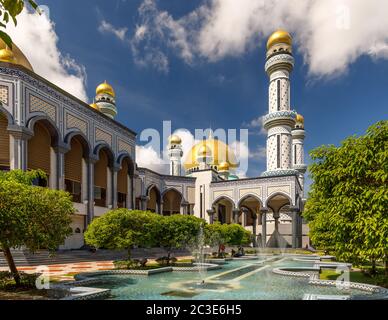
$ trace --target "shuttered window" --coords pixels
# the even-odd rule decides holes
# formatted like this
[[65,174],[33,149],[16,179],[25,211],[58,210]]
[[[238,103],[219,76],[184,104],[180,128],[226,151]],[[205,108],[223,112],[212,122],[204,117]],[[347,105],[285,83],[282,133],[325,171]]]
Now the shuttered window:
[[118,172],[117,183],[117,191],[123,194],[127,194],[128,178],[128,162],[125,158],[122,163],[122,167],[120,171]]
[[83,152],[81,143],[75,138],[71,140],[71,150],[65,154],[65,179],[67,179],[81,183],[82,181],[82,162]]
[[9,165],[9,151],[10,153],[9,144],[10,144],[9,139],[9,135],[7,131],[8,122],[6,118],[6,117],[1,114],[0,115],[0,166],[8,167]]
[[51,137],[49,133],[45,127],[41,124],[37,123],[34,128],[34,135],[28,142],[28,169],[40,169],[44,171],[48,176],[50,173],[50,157]]
[[107,187],[107,176],[108,158],[106,154],[102,149],[99,154],[99,160],[95,165],[95,186],[100,187],[106,189]]

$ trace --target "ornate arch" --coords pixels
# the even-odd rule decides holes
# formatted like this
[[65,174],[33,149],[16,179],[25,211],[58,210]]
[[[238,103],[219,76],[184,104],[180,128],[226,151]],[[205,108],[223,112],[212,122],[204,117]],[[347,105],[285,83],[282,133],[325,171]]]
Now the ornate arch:
[[133,175],[135,170],[135,163],[132,158],[130,154],[128,152],[124,151],[119,153],[115,162],[118,166],[121,166],[123,161],[123,160],[128,158],[131,165],[130,171],[130,175]]
[[1,102],[0,105],[0,113],[5,114],[3,115],[7,118],[8,122],[8,126],[13,125],[14,125],[14,119],[10,112],[1,105]]
[[70,149],[71,144],[71,140],[75,137],[79,138],[79,142],[81,143],[83,150],[84,154],[84,158],[90,158],[91,154],[91,147],[89,142],[85,134],[82,132],[78,130],[72,130],[71,132],[67,133],[67,134],[64,139],[64,143],[66,148]]
[[260,207],[263,207],[263,203],[261,199],[256,195],[251,193],[249,193],[240,198],[239,202],[238,200],[238,207],[237,205],[238,209],[246,199],[251,197],[252,198],[253,198],[259,202],[260,203]]
[[284,197],[288,199],[290,205],[294,205],[294,203],[289,195],[283,192],[278,191],[280,192],[275,192],[268,197],[267,198],[265,202],[265,206],[263,207],[269,207],[268,204],[270,200],[276,196],[278,196],[279,195]]
[[94,147],[93,154],[96,158],[97,159],[99,160],[99,154],[101,150],[106,150],[107,152],[107,153],[109,164],[112,168],[113,167],[115,163],[115,154],[110,146],[110,145],[105,142],[100,142],[102,143],[99,143]]
[[42,123],[49,132],[51,136],[52,140],[52,146],[63,145],[63,140],[62,142],[60,131],[55,122],[49,117],[45,115],[39,115],[31,117],[27,121],[27,128],[31,130],[31,132],[34,132],[34,127],[37,122]]
[[213,201],[211,206],[214,207],[214,205],[218,202],[222,200],[226,200],[231,202],[232,204],[233,209],[237,208],[236,207],[235,201],[230,197],[226,195],[222,195],[218,197],[214,200]]
[[161,199],[163,199],[164,195],[168,193],[170,191],[174,191],[178,193],[181,197],[181,203],[186,201],[182,192],[181,192],[174,187],[168,187],[168,188],[164,190],[161,194]]

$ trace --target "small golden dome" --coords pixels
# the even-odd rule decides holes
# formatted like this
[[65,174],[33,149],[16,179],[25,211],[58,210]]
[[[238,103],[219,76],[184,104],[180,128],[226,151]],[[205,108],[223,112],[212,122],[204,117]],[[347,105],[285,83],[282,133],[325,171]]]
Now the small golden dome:
[[198,157],[204,157],[211,156],[211,151],[209,147],[205,144],[203,144],[198,150]]
[[219,165],[218,170],[219,171],[229,171],[230,167],[228,162],[223,162]]
[[96,95],[103,94],[107,94],[113,96],[111,97],[115,97],[115,93],[112,86],[105,81],[103,82],[105,83],[101,83],[98,87],[97,85],[96,91]]
[[297,114],[296,118],[296,122],[304,123],[304,118],[301,114]]
[[272,46],[276,44],[283,43],[287,44],[291,46],[292,44],[292,36],[287,31],[280,29],[279,29],[271,35],[268,39],[267,46],[267,50],[269,50]]
[[97,104],[96,103],[92,103],[91,105],[90,103],[90,107],[99,111],[99,108]]
[[0,50],[0,61],[12,63],[16,63],[16,60],[14,55],[12,51],[7,47]]
[[181,138],[177,135],[171,135],[169,139],[169,143],[172,144],[181,144],[182,142]]

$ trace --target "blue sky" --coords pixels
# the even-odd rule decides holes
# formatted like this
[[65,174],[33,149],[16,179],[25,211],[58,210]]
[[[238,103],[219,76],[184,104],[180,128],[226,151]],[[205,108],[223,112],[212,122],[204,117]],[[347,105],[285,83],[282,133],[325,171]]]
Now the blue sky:
[[[113,1],[72,0],[62,1],[47,0],[43,3],[50,8],[50,18],[55,24],[55,31],[59,40],[57,44],[59,51],[64,55],[68,55],[86,69],[85,89],[90,102],[94,95],[95,87],[105,79],[116,89],[118,112],[117,120],[139,133],[146,128],[162,129],[162,120],[172,120],[173,129],[184,127],[192,131],[197,128],[245,128],[250,127],[249,148],[252,154],[265,144],[265,135],[259,133],[260,128],[248,125],[251,121],[267,112],[267,102],[268,78],[264,71],[266,38],[269,34],[267,30],[259,27],[257,34],[246,38],[243,49],[235,48],[214,58],[211,54],[206,55],[206,48],[201,52],[194,52],[194,58],[185,61],[182,52],[169,44],[170,29],[160,38],[153,36],[139,48],[142,56],[154,48],[168,60],[168,71],[159,69],[151,59],[140,64],[136,59],[131,43],[137,30],[145,21],[138,10],[143,0]],[[338,144],[349,135],[361,134],[372,124],[387,117],[388,103],[388,62],[384,55],[375,57],[358,50],[356,55],[344,60],[342,69],[324,74],[325,65],[312,71],[314,52],[306,48],[298,51],[298,44],[304,43],[296,33],[295,54],[296,64],[291,80],[291,90],[292,107],[304,116],[306,132],[305,148],[306,152],[322,144]],[[171,21],[178,21],[203,5],[204,1],[169,0],[156,2],[157,10],[168,13]],[[256,176],[266,168],[264,158],[250,158],[248,176]],[[126,28],[125,35],[122,40],[111,32],[99,30],[103,21],[118,30]],[[325,48],[337,42],[326,41],[321,44]],[[297,23],[291,23],[290,30],[301,28]],[[287,22],[280,19],[277,24],[287,28]],[[337,58],[334,52],[329,61]],[[340,59],[347,55],[342,52]],[[342,66],[340,61],[336,66]]]

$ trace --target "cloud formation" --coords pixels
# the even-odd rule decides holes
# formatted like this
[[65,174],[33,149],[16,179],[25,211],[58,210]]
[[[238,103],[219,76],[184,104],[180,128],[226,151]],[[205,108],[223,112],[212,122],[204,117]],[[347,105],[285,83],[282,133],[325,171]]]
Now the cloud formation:
[[[163,174],[169,174],[169,160],[167,150],[167,145],[163,146],[162,152],[156,151],[152,143],[144,146],[136,146],[136,161],[139,167],[144,167]],[[258,150],[250,151],[247,142],[235,140],[229,144],[230,149],[235,153],[238,163],[240,163],[240,167],[236,169],[236,174],[241,178],[245,178],[247,175],[249,160],[261,161],[265,160],[265,147],[259,147]],[[182,158],[182,165],[185,160],[192,147],[196,144],[200,142],[200,140],[196,139],[192,133],[185,129],[177,129],[173,134],[177,135],[181,138],[182,142],[183,155]],[[158,145],[159,143],[154,144]]]
[[151,64],[163,57],[163,70],[168,69],[168,51],[173,52],[187,63],[192,64],[199,60],[214,62],[229,56],[240,56],[259,45],[264,45],[267,37],[277,28],[284,28],[290,31],[294,37],[295,49],[300,51],[308,67],[310,75],[320,77],[330,77],[339,75],[347,71],[349,65],[362,55],[369,55],[375,58],[387,58],[388,30],[388,2],[384,0],[287,0],[204,0],[200,6],[191,12],[179,18],[175,18],[168,12],[157,9],[156,0],[144,0],[139,9],[139,23],[132,39],[132,50],[136,53],[135,57],[139,58],[139,54],[146,57],[144,64]]
[[83,101],[87,102],[88,100],[85,88],[86,78],[87,78],[85,68],[68,55],[61,53],[57,45],[59,39],[55,31],[55,25],[46,14],[39,15],[35,13],[30,13],[25,10],[18,16],[18,24],[16,28],[11,22],[7,26],[7,31],[11,36],[13,40],[26,56],[32,65],[35,72],[66,91],[67,91]]
[[110,33],[114,35],[119,39],[122,41],[125,41],[128,28],[124,27],[125,28],[116,28],[111,24],[104,20],[102,20],[98,28],[98,30],[102,33]]

